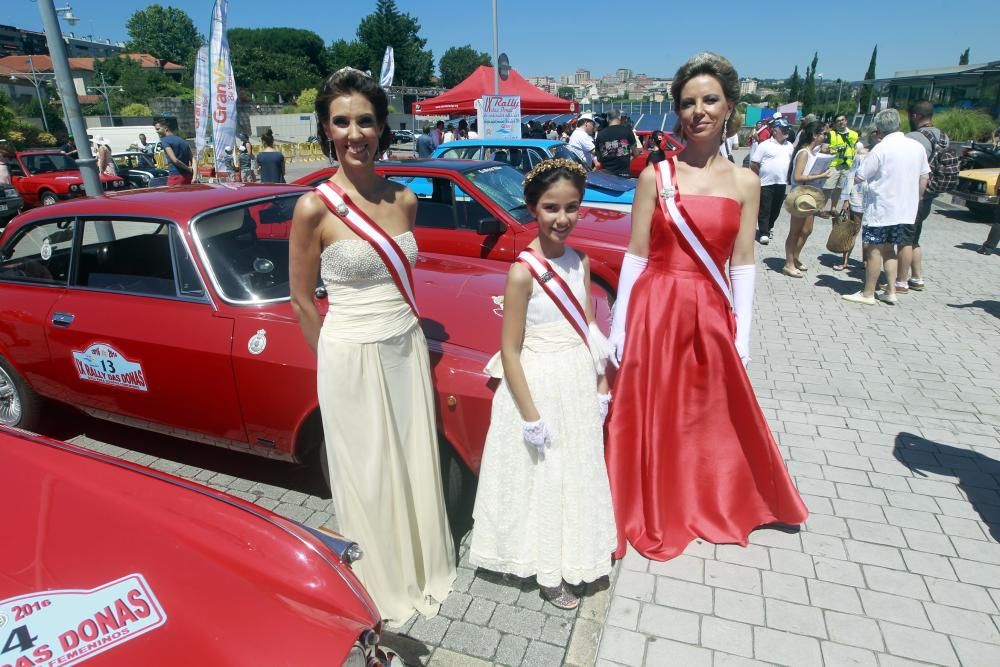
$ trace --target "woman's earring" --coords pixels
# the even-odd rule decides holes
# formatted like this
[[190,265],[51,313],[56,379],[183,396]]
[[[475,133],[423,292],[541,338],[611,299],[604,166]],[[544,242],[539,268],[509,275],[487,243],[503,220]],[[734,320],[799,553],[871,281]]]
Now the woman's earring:
[[722,136],[722,142],[724,143],[728,137],[728,123],[729,117],[727,116],[724,121],[723,131]]

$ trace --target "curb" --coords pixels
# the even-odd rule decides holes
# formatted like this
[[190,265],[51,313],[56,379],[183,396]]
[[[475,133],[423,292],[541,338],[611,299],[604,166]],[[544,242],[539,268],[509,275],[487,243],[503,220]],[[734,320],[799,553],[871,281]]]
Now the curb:
[[614,564],[606,586],[603,582],[596,582],[588,585],[588,593],[581,602],[563,662],[568,667],[591,667],[596,663],[599,646],[612,598],[612,594],[621,566],[621,560]]

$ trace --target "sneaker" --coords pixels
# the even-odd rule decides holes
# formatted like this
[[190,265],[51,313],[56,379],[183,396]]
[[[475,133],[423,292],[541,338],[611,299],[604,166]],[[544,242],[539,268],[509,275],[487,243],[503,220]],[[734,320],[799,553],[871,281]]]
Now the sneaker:
[[876,292],[875,298],[880,301],[888,305],[895,305],[899,302],[895,294],[890,294],[887,292],[878,291],[880,292]]
[[989,255],[993,254],[994,250],[984,245],[977,249],[977,253],[984,255]]
[[900,283],[896,282],[895,289],[896,294],[904,294],[908,293],[909,289],[907,283]]
[[[913,278],[908,281],[908,289],[915,291],[922,291],[926,288],[923,279],[914,280]],[[897,286],[897,292],[900,290]]]
[[759,240],[760,245],[768,245],[769,243],[769,237],[766,235],[762,235]]
[[865,297],[861,291],[851,294],[843,295],[842,299],[849,302],[867,305],[875,305],[877,300],[873,297]]

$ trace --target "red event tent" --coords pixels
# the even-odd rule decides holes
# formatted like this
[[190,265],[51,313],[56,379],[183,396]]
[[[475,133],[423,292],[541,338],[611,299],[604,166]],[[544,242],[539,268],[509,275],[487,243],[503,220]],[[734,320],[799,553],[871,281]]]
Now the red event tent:
[[[477,113],[474,103],[484,95],[494,94],[493,68],[486,66],[480,66],[467,78],[459,84],[441,95],[413,103],[411,112],[415,115],[471,115]],[[500,95],[520,95],[522,113],[536,114],[555,113],[576,113],[578,104],[571,100],[566,100],[550,94],[531,84],[512,68],[507,80],[499,82]]]

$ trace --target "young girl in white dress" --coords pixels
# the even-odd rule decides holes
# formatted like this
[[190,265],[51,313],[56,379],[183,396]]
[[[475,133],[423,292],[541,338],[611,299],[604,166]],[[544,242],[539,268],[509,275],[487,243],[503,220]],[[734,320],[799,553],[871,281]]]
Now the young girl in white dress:
[[[603,424],[611,398],[603,370],[610,347],[594,324],[588,258],[565,244],[577,221],[586,178],[584,168],[569,159],[544,160],[524,178],[525,201],[538,223],[538,235],[510,269],[505,291],[501,350],[485,369],[493,376],[503,378],[492,403],[492,417],[481,466],[469,559],[473,565],[524,578],[535,576],[544,598],[563,610],[577,607],[578,599],[568,586],[591,582],[609,574],[617,537],[604,455]],[[576,321],[568,315],[575,305]],[[563,311],[556,301],[560,293]]]

